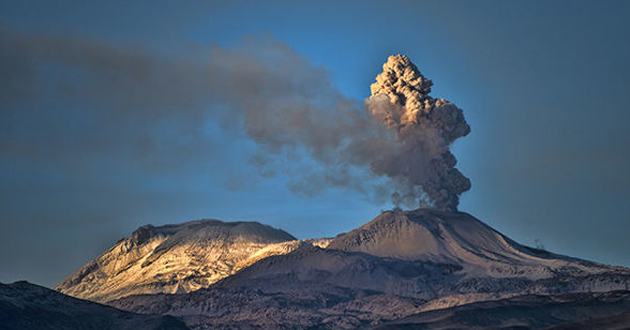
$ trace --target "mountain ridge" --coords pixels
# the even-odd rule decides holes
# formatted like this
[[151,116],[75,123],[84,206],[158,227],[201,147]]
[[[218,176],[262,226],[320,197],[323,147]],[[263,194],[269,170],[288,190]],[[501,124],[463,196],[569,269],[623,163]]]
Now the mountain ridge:
[[178,224],[158,226],[147,225],[139,227],[128,237],[120,240],[108,250],[79,269],[54,287],[58,291],[80,298],[101,302],[105,302],[132,294],[168,292],[188,292],[205,287],[224,277],[229,275],[261,258],[277,253],[284,253],[304,243],[282,230],[255,222],[225,222],[213,219],[203,219]]
[[[421,209],[412,211],[387,211],[359,228],[331,239],[325,248],[303,243],[287,253],[280,253],[264,258],[205,288],[190,293],[129,296],[109,302],[115,307],[139,313],[161,313],[180,316],[193,328],[197,329],[192,320],[203,319],[202,325],[218,329],[250,329],[265,328],[288,329],[356,329],[386,323],[406,316],[479,302],[510,298],[530,294],[547,296],[585,292],[605,292],[628,289],[630,282],[630,269],[605,265],[534,249],[518,244],[468,214]],[[225,304],[229,300],[243,304]]]

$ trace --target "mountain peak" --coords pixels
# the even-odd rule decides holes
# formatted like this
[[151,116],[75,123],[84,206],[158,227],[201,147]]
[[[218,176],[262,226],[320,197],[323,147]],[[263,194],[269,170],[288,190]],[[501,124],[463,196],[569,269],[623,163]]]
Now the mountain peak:
[[192,237],[204,239],[210,239],[225,235],[246,240],[261,242],[279,242],[297,239],[283,230],[274,228],[270,226],[261,224],[257,222],[246,222],[242,221],[234,222],[225,222],[214,219],[202,219],[176,224],[169,224],[156,227],[150,224],[142,226],[135,230],[130,237],[133,241],[139,244],[143,244],[154,238],[159,237],[179,236]]
[[263,257],[289,251],[297,247],[300,243],[297,239],[285,231],[255,222],[225,222],[213,219],[203,219],[183,223],[158,226],[148,225],[139,227],[128,238],[124,238],[107,251],[78,270],[55,287],[58,291],[80,298],[104,302],[131,294],[188,292],[207,287],[218,280],[230,275]]
[[[392,257],[415,260],[447,261],[446,259],[456,258],[452,250],[455,246],[464,244],[470,248],[476,245],[486,245],[490,241],[496,241],[498,233],[493,231],[471,216],[460,212],[444,212],[427,209],[419,209],[412,211],[386,211],[368,223],[332,241],[328,247],[349,251],[363,252],[381,257]],[[477,237],[472,243],[466,236],[466,231],[474,232]]]
[[482,273],[498,277],[511,276],[515,265],[521,266],[522,275],[537,278],[549,277],[558,269],[579,273],[601,272],[604,268],[586,261],[534,249],[518,244],[467,213],[439,211],[430,209],[420,209],[409,211],[386,211],[368,223],[331,241],[328,248],[356,252],[361,252],[380,257],[389,257],[402,259],[457,264],[466,268],[468,274],[476,275]]

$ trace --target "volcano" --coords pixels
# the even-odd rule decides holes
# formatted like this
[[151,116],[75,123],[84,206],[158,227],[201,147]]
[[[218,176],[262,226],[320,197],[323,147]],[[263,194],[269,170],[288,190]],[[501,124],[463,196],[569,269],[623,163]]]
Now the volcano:
[[[87,293],[117,308],[137,313],[180,316],[190,328],[243,329],[266,328],[306,329],[312,327],[326,329],[351,329],[382,324],[432,311],[502,299],[508,306],[518,296],[579,297],[579,293],[590,294],[629,290],[630,270],[569,257],[521,245],[466,213],[421,209],[412,211],[387,211],[359,228],[331,239],[297,240],[285,232],[255,223],[193,222],[181,225],[142,228],[59,285],[58,290],[71,295],[75,292]],[[200,269],[219,269],[228,264],[231,268],[215,281],[202,282],[191,277],[162,277],[141,269],[157,267],[166,273],[168,262],[181,257],[181,250],[190,255],[202,255],[204,262],[189,262],[189,257],[176,264],[176,274],[200,274]],[[135,256],[121,270],[105,273],[104,261],[124,247],[124,255]],[[122,283],[132,291],[111,291],[111,287],[100,283]],[[151,288],[169,288],[135,294],[149,282]],[[578,313],[562,322],[579,322],[583,320]],[[96,281],[90,274],[101,274]],[[176,290],[179,286],[189,290]],[[623,294],[622,301],[630,296]]]
[[360,252],[379,257],[457,265],[467,277],[490,276],[495,278],[510,277],[521,277],[531,279],[548,278],[558,274],[571,275],[597,274],[620,269],[527,247],[513,241],[467,213],[459,212],[444,212],[426,209],[405,212],[399,211],[385,212],[365,225],[333,240],[328,248],[352,252]]

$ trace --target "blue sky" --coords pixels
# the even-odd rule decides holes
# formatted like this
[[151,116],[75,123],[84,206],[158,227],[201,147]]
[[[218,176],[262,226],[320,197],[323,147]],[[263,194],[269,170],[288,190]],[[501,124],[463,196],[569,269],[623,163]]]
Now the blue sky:
[[[81,44],[100,62],[122,55],[135,59],[166,58],[175,65],[202,62],[211,48],[234,49],[260,57],[265,49],[242,44],[251,37],[285,44],[307,62],[303,74],[325,72],[336,89],[349,99],[360,101],[369,96],[369,87],[389,54],[405,53],[434,84],[432,96],[446,98],[462,109],[473,131],[453,145],[459,169],[472,180],[472,189],[462,196],[460,208],[521,243],[535,245],[537,240],[551,251],[608,263],[629,266],[630,204],[630,129],[630,82],[630,4],[625,1],[426,1],[261,2],[255,1],[215,2],[92,2],[0,1],[0,26],[4,45],[14,45],[13,36],[29,42],[30,48],[0,49],[5,94],[0,94],[0,229],[0,282],[23,279],[51,286],[142,224],[176,223],[199,218],[258,221],[285,229],[299,238],[336,235],[365,223],[391,204],[375,204],[350,189],[325,189],[314,196],[293,193],[287,186],[293,178],[291,172],[263,179],[246,159],[260,149],[237,126],[221,117],[205,117],[208,100],[185,85],[205,86],[202,71],[172,82],[154,102],[143,101],[141,111],[129,111],[126,97],[135,102],[133,90],[128,95],[114,83],[99,81],[89,88],[81,86],[83,77],[96,67],[75,68],[63,49]],[[12,65],[42,49],[45,42],[50,59],[37,65],[38,85],[29,85],[31,71]],[[145,137],[161,146],[160,151],[138,158],[136,145]],[[200,98],[191,106],[187,101],[189,96]],[[203,125],[189,126],[203,117]],[[72,94],[76,91],[90,91],[89,95]],[[49,63],[63,57],[63,63]]]

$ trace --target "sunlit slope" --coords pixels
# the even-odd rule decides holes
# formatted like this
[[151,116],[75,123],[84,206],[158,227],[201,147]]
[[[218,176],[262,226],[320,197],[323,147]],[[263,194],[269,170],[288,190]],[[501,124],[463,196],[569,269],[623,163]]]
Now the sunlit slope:
[[201,220],[181,224],[156,227],[149,225],[139,228],[129,237],[121,240],[110,249],[81,268],[54,288],[59,291],[75,297],[103,302],[134,294],[188,292],[207,287],[218,280],[230,275],[242,268],[270,255],[288,253],[303,243],[284,231],[254,222],[223,222],[216,220]]

